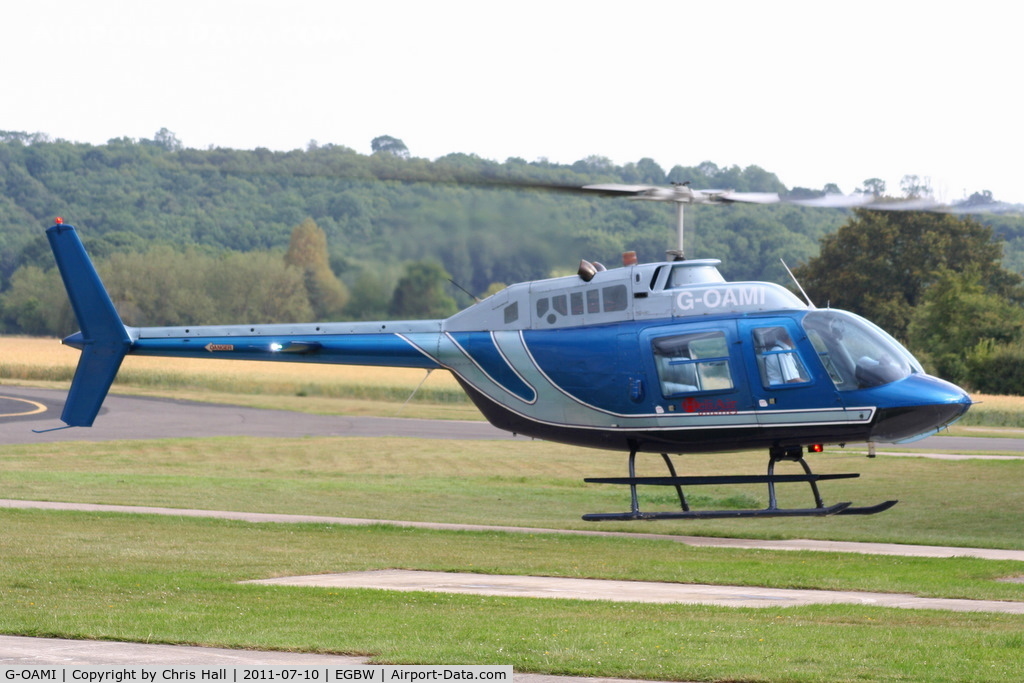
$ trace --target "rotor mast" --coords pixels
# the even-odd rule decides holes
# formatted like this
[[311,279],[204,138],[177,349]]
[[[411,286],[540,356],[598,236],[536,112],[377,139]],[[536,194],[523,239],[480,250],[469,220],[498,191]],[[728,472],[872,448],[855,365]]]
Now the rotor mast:
[[684,239],[684,201],[675,201],[676,209],[677,237],[677,247],[666,252],[670,260],[676,260],[680,261],[685,260]]
[[672,183],[673,190],[671,194],[662,198],[674,202],[676,209],[677,247],[667,251],[667,257],[671,260],[681,261],[685,259],[684,229],[685,204],[695,202],[695,193],[689,188],[690,182]]

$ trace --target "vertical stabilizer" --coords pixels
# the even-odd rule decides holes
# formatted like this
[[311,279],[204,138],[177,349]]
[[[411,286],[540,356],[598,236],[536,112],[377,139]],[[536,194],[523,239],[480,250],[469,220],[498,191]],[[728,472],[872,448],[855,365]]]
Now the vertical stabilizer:
[[74,227],[58,222],[47,230],[47,235],[81,331],[64,341],[81,349],[81,355],[61,418],[68,426],[91,426],[116,375],[122,361],[131,346],[131,339],[80,240]]

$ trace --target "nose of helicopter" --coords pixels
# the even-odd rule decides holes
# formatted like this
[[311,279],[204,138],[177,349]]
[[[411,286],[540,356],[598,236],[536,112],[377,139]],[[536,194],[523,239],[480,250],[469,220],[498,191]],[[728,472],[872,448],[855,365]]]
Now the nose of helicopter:
[[885,387],[879,387],[876,418],[872,430],[872,439],[884,442],[908,442],[927,437],[956,421],[965,414],[973,402],[969,395],[957,385],[929,375],[915,374]]

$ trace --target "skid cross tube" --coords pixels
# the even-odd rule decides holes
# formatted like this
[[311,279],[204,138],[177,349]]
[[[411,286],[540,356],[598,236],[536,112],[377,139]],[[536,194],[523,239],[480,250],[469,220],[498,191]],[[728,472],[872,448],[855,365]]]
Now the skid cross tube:
[[770,453],[767,473],[769,498],[768,509],[777,509],[777,502],[774,473],[776,463],[780,461],[791,461],[799,463],[807,476],[815,501],[815,508],[821,508],[825,507],[817,485],[817,481],[813,479],[813,475],[802,454],[802,449],[780,451],[773,448]]
[[[630,511],[622,513],[594,513],[583,515],[583,519],[589,521],[615,521],[669,519],[699,519],[769,517],[820,516],[851,514],[860,515],[875,514],[890,508],[898,502],[891,500],[872,506],[852,507],[849,501],[826,506],[817,485],[818,481],[860,477],[857,473],[814,474],[805,460],[800,447],[770,449],[767,475],[678,476],[669,454],[661,453],[671,476],[653,477],[636,477],[636,457],[638,445],[631,441],[627,477],[585,478],[584,482],[629,485],[631,501]],[[683,486],[714,485],[717,484],[767,484],[769,501],[765,509],[695,511],[690,509],[683,491]],[[679,498],[681,510],[668,512],[641,512],[637,489],[638,485],[671,486],[675,488]],[[805,482],[809,484],[814,498],[814,508],[782,508],[778,505],[775,483]],[[775,464],[781,461],[791,461],[800,464],[804,474],[775,475]]]
[[[637,484],[646,483],[641,479],[636,477],[635,466],[637,447],[635,441],[630,441],[631,448],[628,461],[629,478],[621,482],[629,484],[631,495],[631,509],[630,518],[640,518],[639,504],[637,488]],[[690,510],[685,498],[680,481],[670,457],[666,453],[661,453],[671,475],[670,480],[665,484],[674,486],[680,501],[682,512],[689,512]],[[597,480],[585,479],[586,483]]]

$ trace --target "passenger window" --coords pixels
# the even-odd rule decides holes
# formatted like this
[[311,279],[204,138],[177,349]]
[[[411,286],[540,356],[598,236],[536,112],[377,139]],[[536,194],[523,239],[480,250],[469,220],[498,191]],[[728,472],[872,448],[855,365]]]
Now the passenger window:
[[809,381],[809,376],[790,336],[784,327],[776,326],[775,327],[757,328],[753,330],[754,346],[762,382],[765,387],[779,386],[789,384],[805,383]]
[[549,302],[548,298],[542,298],[537,300],[536,305],[536,313],[538,318],[542,318],[547,311],[548,310]]
[[600,291],[596,289],[591,289],[586,292],[587,302],[587,312],[592,314],[601,312],[600,301]]
[[734,385],[728,358],[728,347],[723,331],[713,331],[658,338],[651,342],[662,392],[666,398],[696,392],[732,389]]
[[571,311],[572,315],[582,315],[584,311],[583,306],[583,298],[582,293],[578,292],[571,293]]
[[626,310],[628,300],[627,293],[627,289],[625,285],[616,285],[607,287],[602,290],[603,298],[603,308],[604,312],[614,312]]
[[565,294],[552,297],[552,307],[557,313],[564,316],[568,314],[567,302],[567,298]]

